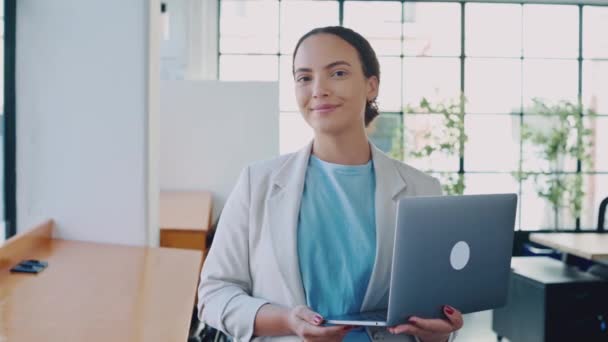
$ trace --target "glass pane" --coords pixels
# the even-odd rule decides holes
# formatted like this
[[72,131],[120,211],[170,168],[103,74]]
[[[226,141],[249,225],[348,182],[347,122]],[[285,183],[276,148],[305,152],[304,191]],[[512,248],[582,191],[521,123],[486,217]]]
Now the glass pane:
[[311,141],[314,135],[313,131],[304,120],[299,113],[287,112],[282,112],[280,115],[280,153],[282,154],[294,152],[304,147],[307,143]]
[[227,81],[278,81],[278,56],[260,56],[238,55],[220,55],[220,80]]
[[406,2],[404,5],[404,24],[403,28],[404,36],[404,54],[410,56],[459,56],[461,52],[461,17],[460,4],[454,3],[432,3]]
[[427,157],[416,157],[412,155],[413,153],[422,152],[430,147],[433,148],[444,142],[447,135],[443,115],[437,114],[404,114],[405,136],[405,161],[409,164],[423,171],[457,171],[459,167],[459,158],[457,154],[449,155],[439,151],[433,153]]
[[[577,160],[570,156],[564,156],[562,153],[558,159],[549,161],[547,156],[552,147],[550,143],[534,143],[526,138],[523,143],[523,151],[522,170],[532,172],[545,172],[566,171],[575,172],[577,167]],[[544,135],[550,142],[558,138],[561,125],[557,117],[551,117],[536,115],[524,115],[524,125],[527,125],[535,134]],[[567,142],[568,146],[574,146],[576,139],[574,131],[570,131]]]
[[466,111],[472,113],[519,113],[521,110],[521,63],[519,60],[507,59],[476,59],[468,58],[466,61],[465,91],[467,99]]
[[523,69],[523,81],[524,111],[526,111],[526,107],[532,105],[532,98],[536,97],[544,99],[551,102],[566,100],[576,103],[578,90],[578,67],[576,61],[551,60],[524,60]]
[[590,120],[586,120],[586,127],[591,130],[591,140],[593,143],[590,150],[591,154],[592,166],[590,169],[587,165],[583,165],[583,170],[588,171],[608,172],[608,117],[597,117]]
[[[603,174],[584,175],[584,190],[585,194],[582,208],[581,221],[581,228],[586,229],[596,229],[598,224],[599,214],[599,207],[602,200],[608,196],[608,175]],[[606,215],[605,220],[604,228],[608,230],[608,215]]]
[[401,130],[402,126],[401,122],[402,118],[401,115],[391,114],[380,114],[375,120],[371,122],[367,129],[367,132],[370,139],[377,147],[395,159],[402,160],[403,151],[402,134]]
[[522,26],[522,9],[521,5],[506,4],[479,4],[471,3],[466,5],[466,56],[521,57],[522,45],[522,38],[521,34]]
[[279,1],[265,0],[267,1],[221,1],[220,15],[220,53],[278,53],[279,23]]
[[583,53],[584,58],[608,58],[608,35],[605,33],[608,32],[608,7],[601,7],[585,6],[583,9]]
[[593,110],[599,114],[608,114],[608,62],[604,61],[583,61],[583,99],[585,107]]
[[469,115],[465,117],[465,130],[468,137],[468,141],[465,145],[465,171],[514,171],[518,170],[520,151],[520,117],[515,115]]
[[339,24],[338,3],[333,1],[322,2],[316,1],[282,1],[281,5],[280,36],[281,52],[287,54],[292,54],[299,39],[306,33],[314,28],[328,26],[335,26]]
[[510,174],[465,174],[466,184],[465,194],[484,194],[507,193],[519,193],[519,182]]
[[380,83],[378,101],[379,109],[382,111],[401,111],[402,107],[401,106],[401,61],[399,57],[379,57],[380,69]]
[[458,99],[460,92],[460,63],[458,58],[404,58],[403,77],[404,105],[418,106],[422,98],[425,97],[430,101],[442,101],[450,99]]
[[[0,41],[0,75],[4,77],[4,35],[2,34]],[[4,81],[0,83],[0,115],[4,115]],[[4,20],[0,20],[0,23],[1,27],[4,27]],[[3,6],[3,2],[1,5],[0,3],[0,8],[4,7]],[[1,119],[4,116],[0,116]],[[3,139],[0,140],[4,141]],[[4,213],[4,211],[1,212]]]
[[579,18],[577,6],[547,5],[524,5],[524,12],[523,16],[524,20],[523,32],[524,42],[524,57],[557,57],[574,58],[578,57],[578,50]]
[[280,58],[280,80],[279,84],[280,92],[279,96],[280,98],[280,110],[285,111],[299,111],[295,95],[295,87],[293,75],[292,70],[293,64],[291,55],[282,55]]
[[[466,176],[457,172],[428,172],[426,173],[438,179],[441,185],[443,195],[461,195],[463,191],[466,191]],[[462,186],[465,190],[459,190]]]
[[[569,208],[565,207],[558,208],[558,213],[556,216],[553,204],[538,194],[540,193],[547,192],[548,185],[551,184],[550,177],[556,176],[539,175],[537,179],[529,179],[522,182],[521,228],[525,230],[552,229],[556,227],[563,229],[574,229],[576,225],[575,219]],[[566,180],[572,180],[572,175],[563,176],[559,179]],[[567,203],[567,197],[563,197],[561,203]]]
[[401,55],[401,3],[392,1],[390,2],[362,2],[346,1],[344,4],[344,26],[351,28],[364,36],[370,43],[378,55]]
[[[482,194],[505,193],[519,193],[519,183],[511,174],[465,174],[465,183],[466,185],[464,194]],[[519,209],[516,215],[515,225],[514,229],[519,229]]]

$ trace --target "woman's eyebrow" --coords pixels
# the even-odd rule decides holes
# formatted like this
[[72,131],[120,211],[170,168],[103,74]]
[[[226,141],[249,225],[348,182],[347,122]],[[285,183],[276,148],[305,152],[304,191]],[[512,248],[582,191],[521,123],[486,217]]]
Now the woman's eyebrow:
[[[341,65],[351,66],[351,64],[345,61],[335,61],[325,66],[324,69],[330,69],[336,66]],[[312,72],[312,69],[310,68],[297,68],[299,69],[295,70],[295,73],[302,72]]]
[[324,67],[324,69],[330,69],[336,66],[341,65],[345,65],[350,67],[351,66],[348,62],[344,61],[338,61],[331,63]]

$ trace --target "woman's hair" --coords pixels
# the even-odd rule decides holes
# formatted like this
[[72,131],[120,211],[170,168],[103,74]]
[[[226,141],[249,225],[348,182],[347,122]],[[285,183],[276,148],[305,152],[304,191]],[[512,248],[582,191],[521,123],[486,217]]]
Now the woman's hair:
[[[322,27],[311,30],[300,38],[294,50],[292,64],[295,59],[296,54],[302,42],[309,37],[318,34],[331,34],[337,36],[345,41],[355,48],[358,54],[362,67],[364,75],[367,78],[374,76],[380,81],[380,69],[378,60],[375,52],[368,41],[358,33],[348,28],[337,26],[331,26],[327,27]],[[376,99],[370,101],[366,101],[365,114],[365,126],[368,126],[373,119],[379,115]],[[292,65],[292,72],[295,74],[295,70]]]

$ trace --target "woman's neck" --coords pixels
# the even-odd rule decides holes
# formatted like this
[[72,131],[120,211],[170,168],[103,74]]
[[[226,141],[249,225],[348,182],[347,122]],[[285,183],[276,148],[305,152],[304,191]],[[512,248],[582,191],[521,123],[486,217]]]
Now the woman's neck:
[[371,158],[371,149],[364,129],[360,132],[356,132],[335,136],[319,134],[315,135],[312,151],[312,154],[324,161],[337,164],[348,165],[361,165],[367,163]]

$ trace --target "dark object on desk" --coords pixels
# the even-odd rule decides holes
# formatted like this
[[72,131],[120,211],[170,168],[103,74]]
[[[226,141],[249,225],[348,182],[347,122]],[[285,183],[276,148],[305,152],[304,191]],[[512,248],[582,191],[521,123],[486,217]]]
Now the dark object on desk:
[[35,260],[24,260],[9,270],[13,273],[25,273],[36,274],[44,270],[48,266],[47,262]]
[[32,266],[45,268],[48,266],[48,262],[30,259],[31,260],[25,260],[21,262],[20,261],[20,265],[30,265]]
[[608,281],[565,265],[561,262],[547,257],[513,257],[507,306],[493,311],[492,327],[501,340],[504,336],[511,342],[537,342],[584,341],[588,342],[601,341],[608,341]]

